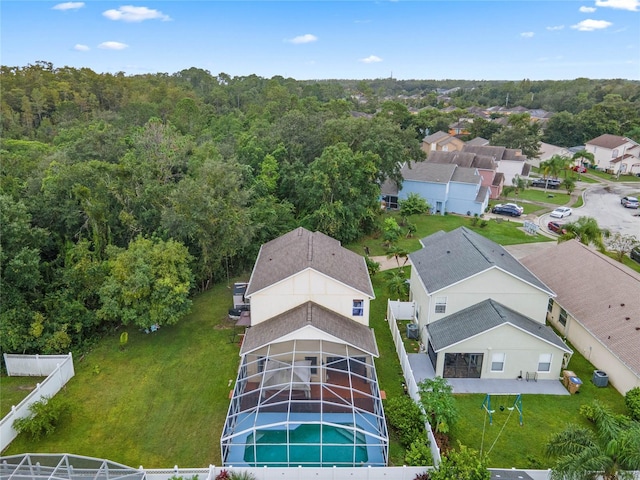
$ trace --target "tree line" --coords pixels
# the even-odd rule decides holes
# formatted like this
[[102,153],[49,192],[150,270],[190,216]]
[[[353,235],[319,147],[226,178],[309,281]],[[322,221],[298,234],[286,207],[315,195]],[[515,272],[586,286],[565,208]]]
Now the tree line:
[[[386,99],[373,89],[375,81],[298,81],[289,78],[233,77],[193,68],[169,75],[161,73],[145,75],[99,74],[85,68],[56,68],[45,61],[22,67],[0,67],[1,97],[0,254],[0,348],[6,352],[53,353],[78,348],[120,323],[145,327],[174,323],[190,308],[190,296],[251,267],[260,245],[300,225],[349,243],[380,228],[379,184],[389,179],[401,182],[400,164],[425,159],[419,144],[426,131],[446,130],[462,113],[428,109],[412,115],[406,102]],[[542,132],[530,132],[521,117],[505,128],[524,130],[527,143]],[[637,93],[620,101],[637,102]],[[501,131],[506,141],[521,141]],[[357,93],[366,92],[365,103]]]

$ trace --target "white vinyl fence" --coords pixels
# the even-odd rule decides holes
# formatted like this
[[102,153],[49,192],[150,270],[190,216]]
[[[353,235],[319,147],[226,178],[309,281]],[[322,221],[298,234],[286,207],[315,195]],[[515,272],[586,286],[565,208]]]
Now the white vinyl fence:
[[[413,302],[406,302],[394,301],[388,300],[387,321],[389,325],[403,373],[409,396],[416,402],[420,402],[419,388],[413,374],[401,335],[396,322],[398,320],[413,320],[414,307]],[[438,446],[429,423],[425,421],[425,427],[429,441],[433,461],[435,466],[439,465],[441,458],[440,450]]]
[[36,355],[25,355],[3,354],[9,376],[48,376],[42,383],[38,383],[33,391],[16,406],[12,406],[11,410],[0,422],[0,451],[4,450],[18,434],[13,427],[15,419],[26,417],[30,414],[29,406],[44,397],[53,397],[75,374],[71,352],[67,355],[54,355],[50,356]]

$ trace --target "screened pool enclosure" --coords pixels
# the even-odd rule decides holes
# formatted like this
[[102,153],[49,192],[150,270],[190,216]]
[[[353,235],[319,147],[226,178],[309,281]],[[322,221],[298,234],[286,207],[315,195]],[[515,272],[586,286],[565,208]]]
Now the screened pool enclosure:
[[221,438],[222,459],[225,466],[386,466],[388,452],[388,438],[382,404],[372,355],[350,345],[326,340],[293,339],[266,345],[244,354]]

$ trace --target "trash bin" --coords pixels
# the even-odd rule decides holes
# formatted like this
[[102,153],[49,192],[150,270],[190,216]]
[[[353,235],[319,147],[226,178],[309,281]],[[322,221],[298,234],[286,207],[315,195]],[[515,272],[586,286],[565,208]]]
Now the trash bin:
[[564,370],[563,373],[563,384],[567,389],[569,386],[569,379],[572,377],[576,377],[576,376],[575,372],[567,370]]
[[408,323],[406,329],[406,334],[408,339],[418,339],[419,337],[419,326],[413,323]]
[[608,384],[608,376],[605,371],[598,370],[594,370],[592,380],[593,384],[598,387],[606,387]]
[[569,378],[568,390],[570,394],[574,394],[579,393],[579,390],[582,383],[581,379],[577,377],[573,376]]

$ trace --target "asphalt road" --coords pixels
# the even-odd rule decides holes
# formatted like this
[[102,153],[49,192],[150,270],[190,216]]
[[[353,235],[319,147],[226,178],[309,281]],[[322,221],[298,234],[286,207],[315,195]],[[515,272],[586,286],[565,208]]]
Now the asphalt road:
[[[601,228],[606,228],[612,233],[618,232],[625,235],[633,235],[640,238],[640,209],[632,209],[624,208],[620,203],[621,197],[628,195],[640,197],[640,183],[615,184],[610,182],[609,184],[595,184],[587,188],[584,193],[584,205],[578,208],[574,208],[571,216],[560,219],[552,219],[564,223],[571,222],[582,216],[589,216],[595,218]],[[540,224],[545,226],[551,219],[548,213],[540,217]]]

